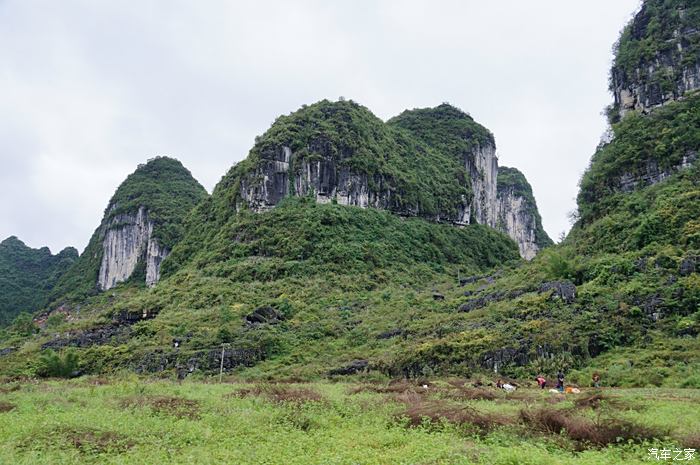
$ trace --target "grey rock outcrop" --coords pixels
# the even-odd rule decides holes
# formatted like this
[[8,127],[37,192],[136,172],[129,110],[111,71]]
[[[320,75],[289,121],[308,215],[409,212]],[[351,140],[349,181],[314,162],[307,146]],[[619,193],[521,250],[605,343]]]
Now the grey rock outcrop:
[[[618,57],[612,70],[610,87],[614,95],[616,109],[621,118],[631,111],[647,113],[654,108],[680,98],[688,92],[700,89],[700,50],[697,46],[700,29],[693,22],[687,8],[681,7],[675,10],[655,5],[656,2],[646,2],[625,30],[618,46]],[[670,26],[658,28],[659,22]],[[686,7],[695,8],[689,1]]]
[[474,197],[471,208],[465,208],[465,215],[459,222],[461,225],[470,223],[469,212],[473,211],[474,219],[477,223],[495,227],[496,223],[496,207],[498,167],[498,160],[496,154],[496,149],[494,145],[486,144],[477,146],[470,156],[465,157],[465,165],[471,176],[471,183]]
[[270,324],[276,324],[283,320],[284,320],[284,316],[274,308],[267,306],[263,306],[257,308],[251,313],[245,316],[245,320],[247,324],[253,325]]
[[[334,200],[341,204],[369,208],[391,209],[391,195],[388,190],[378,189],[370,189],[367,176],[355,173],[348,167],[340,167],[332,155],[332,147],[318,140],[310,148],[323,156],[320,160],[301,160],[299,170],[293,170],[294,153],[288,146],[279,146],[264,152],[256,168],[241,179],[241,197],[252,210],[259,212],[268,210],[276,205],[284,198],[288,196],[306,197],[312,194],[318,203],[328,203]],[[383,185],[383,180],[379,180],[379,186]]]
[[669,177],[679,171],[690,167],[698,158],[696,151],[685,155],[679,164],[665,169],[659,167],[658,161],[651,159],[646,161],[646,164],[642,167],[641,172],[630,173],[630,172],[622,174],[616,181],[617,187],[623,192],[630,192],[638,188],[644,187],[658,183]]
[[[295,154],[290,147],[282,145],[265,151],[255,169],[241,178],[240,195],[246,206],[254,211],[259,212],[271,209],[287,196],[307,197],[311,196],[319,203],[335,202],[341,205],[383,209],[406,216],[423,216],[418,206],[401,206],[390,188],[390,181],[382,177],[370,178],[365,174],[353,171],[350,167],[341,165],[334,156],[332,146],[324,140],[317,140],[310,143],[309,150],[320,155],[320,159],[311,160],[302,159],[297,162]],[[464,157],[464,167],[471,176],[470,183],[473,193],[473,199],[463,198],[457,211],[453,214],[441,213],[431,217],[434,221],[449,222],[458,225],[466,225],[473,221],[495,227],[496,207],[496,184],[498,169],[495,145],[485,144],[477,147]]]
[[121,183],[108,203],[102,220],[92,236],[87,246],[76,262],[61,278],[52,291],[52,301],[60,303],[110,289],[122,282],[140,282],[152,286],[160,280],[162,262],[183,236],[185,228],[185,218],[194,207],[208,196],[206,191],[179,161],[168,157],[155,157],[142,164]]
[[535,257],[540,248],[537,244],[536,235],[535,219],[531,213],[525,199],[511,191],[505,191],[502,195],[498,197],[497,212],[499,229],[508,234],[518,245],[520,254],[524,259],[529,260]]
[[157,240],[153,236],[153,223],[148,217],[148,212],[144,207],[140,207],[136,212],[118,214],[107,223],[102,246],[102,258],[98,276],[98,287],[102,290],[108,290],[129,279],[136,269],[139,263],[145,262],[146,275],[145,279],[146,285],[153,286],[160,279],[160,266],[162,261],[169,254],[169,250],[159,245]]
[[330,370],[328,374],[332,376],[337,375],[350,375],[369,370],[369,360],[354,360],[344,366]]
[[496,227],[511,237],[518,245],[521,257],[531,261],[542,248],[552,244],[551,238],[544,232],[531,187],[521,172],[514,168],[500,167],[498,171],[498,177],[496,210]]
[[554,300],[562,299],[566,304],[570,304],[574,302],[576,298],[576,286],[572,283],[568,281],[552,281],[542,283],[539,289],[539,293],[546,293],[551,291],[550,298]]

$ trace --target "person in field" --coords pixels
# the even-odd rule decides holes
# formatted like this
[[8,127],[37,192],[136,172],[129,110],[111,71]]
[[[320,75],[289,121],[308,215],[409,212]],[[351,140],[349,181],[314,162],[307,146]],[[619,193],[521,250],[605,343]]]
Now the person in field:
[[561,369],[558,373],[557,376],[557,382],[556,389],[560,392],[564,392],[564,375]]
[[545,389],[546,387],[547,382],[545,378],[541,375],[539,375],[536,379],[537,382],[540,389]]

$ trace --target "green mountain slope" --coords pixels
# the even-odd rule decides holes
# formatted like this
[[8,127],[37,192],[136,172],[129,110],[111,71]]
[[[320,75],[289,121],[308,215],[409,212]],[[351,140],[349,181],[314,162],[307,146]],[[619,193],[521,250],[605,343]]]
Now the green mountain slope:
[[32,312],[44,306],[54,286],[61,276],[78,258],[78,251],[71,247],[65,249],[53,256],[48,248],[34,249],[28,247],[16,237],[12,236],[0,242],[0,325],[4,325],[10,322],[19,312]]
[[[105,210],[103,220],[91,238],[88,245],[78,260],[59,281],[50,296],[52,301],[62,300],[78,302],[82,299],[99,291],[97,282],[104,251],[103,243],[108,232],[125,227],[124,216],[135,216],[141,207],[148,213],[148,219],[152,224],[152,238],[156,240],[162,248],[170,249],[183,237],[185,217],[195,205],[207,197],[205,189],[194,179],[189,171],[177,160],[166,157],[157,157],[140,166],[118,187]],[[144,280],[144,260],[140,258],[139,263],[131,278],[134,281]]]

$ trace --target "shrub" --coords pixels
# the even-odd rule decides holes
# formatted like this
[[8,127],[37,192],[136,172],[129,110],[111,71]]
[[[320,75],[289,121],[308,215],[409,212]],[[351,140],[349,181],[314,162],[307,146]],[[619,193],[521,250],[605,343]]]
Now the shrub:
[[41,355],[38,362],[37,375],[44,377],[70,378],[78,375],[79,357],[77,353],[73,350],[68,350],[62,357],[52,350],[48,350]]

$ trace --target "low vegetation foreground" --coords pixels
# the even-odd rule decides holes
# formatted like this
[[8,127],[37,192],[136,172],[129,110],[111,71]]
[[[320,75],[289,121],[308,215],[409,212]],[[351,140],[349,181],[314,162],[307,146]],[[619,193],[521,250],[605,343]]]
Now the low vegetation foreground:
[[470,380],[448,379],[437,381],[270,383],[186,381],[180,382],[147,380],[127,376],[113,379],[89,377],[68,381],[7,381],[0,385],[0,463],[17,464],[52,463],[138,464],[153,463],[190,464],[228,463],[315,464],[638,464],[654,460],[648,449],[683,451],[689,464],[698,459],[689,450],[700,448],[697,422],[700,417],[700,390],[654,389],[652,397],[647,389],[589,389],[577,394],[556,394],[526,386],[511,393]]

